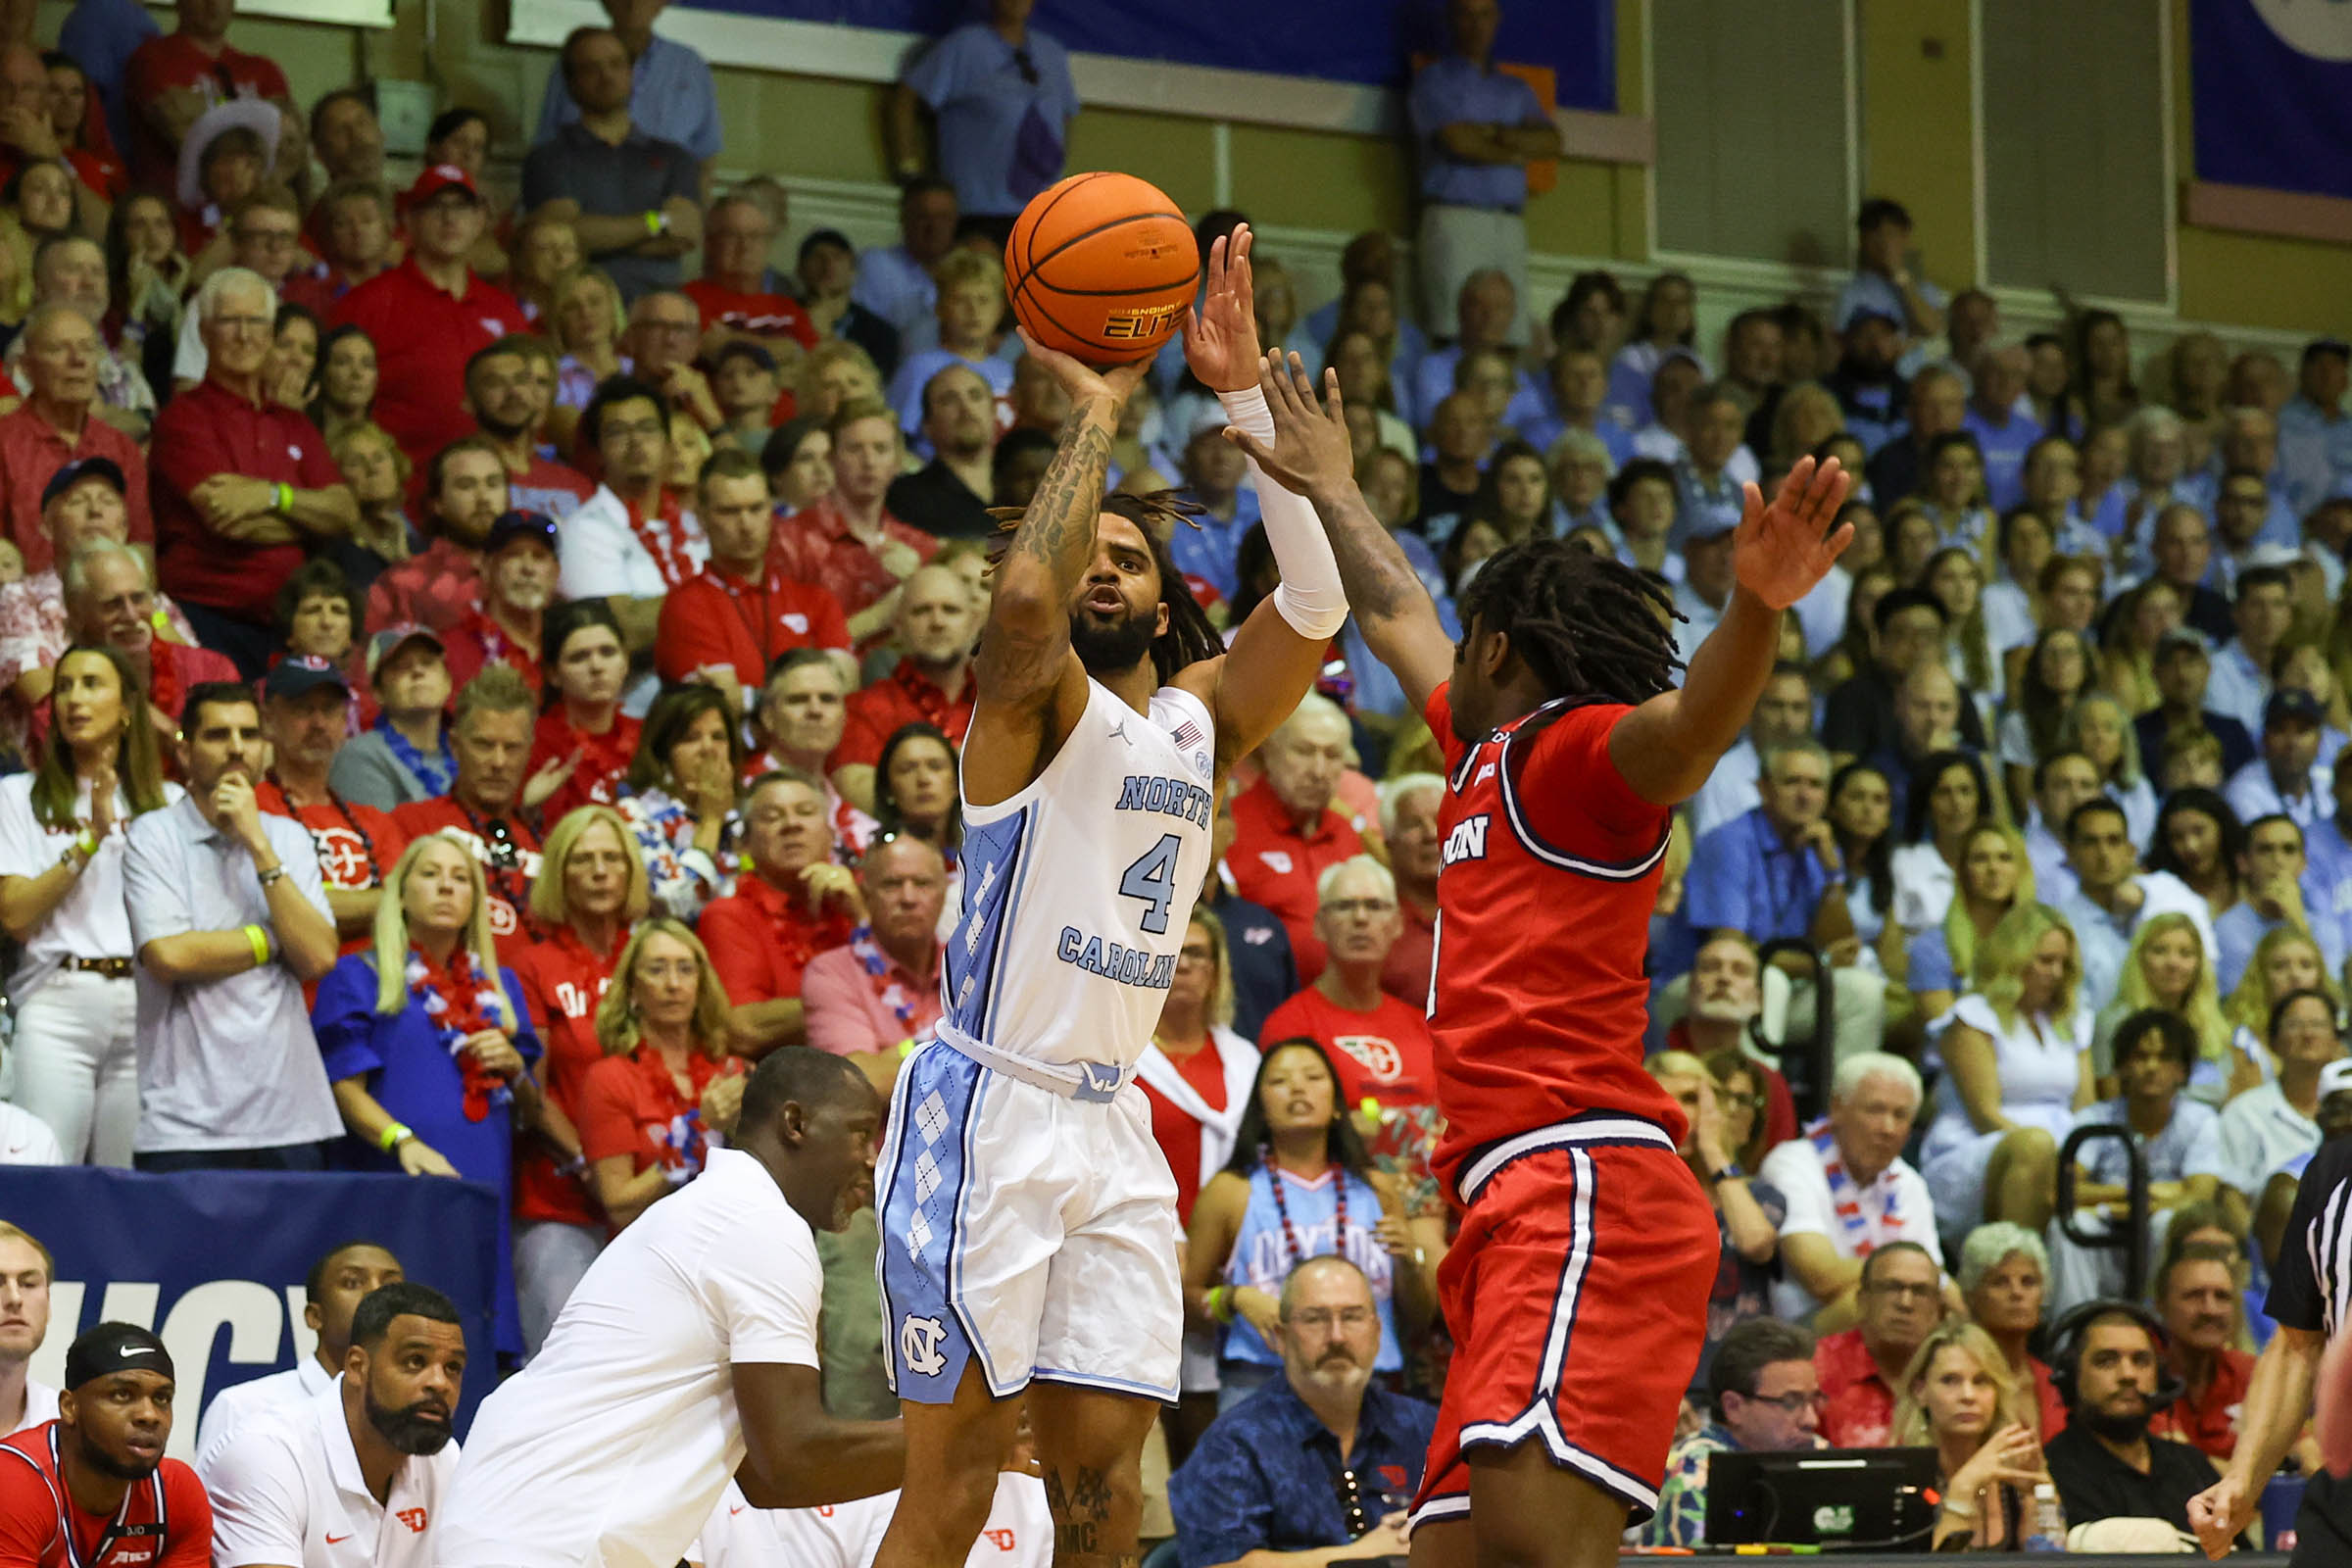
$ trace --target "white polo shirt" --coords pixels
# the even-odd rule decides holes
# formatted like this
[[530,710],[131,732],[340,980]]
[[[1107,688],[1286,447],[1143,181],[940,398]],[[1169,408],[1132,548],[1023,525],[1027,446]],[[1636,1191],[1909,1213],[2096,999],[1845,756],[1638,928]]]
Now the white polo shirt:
[[[1775,1148],[1764,1160],[1757,1177],[1781,1192],[1787,1205],[1779,1235],[1812,1234],[1826,1236],[1841,1258],[1862,1255],[1845,1222],[1838,1213],[1822,1159],[1803,1133]],[[1897,1241],[1918,1242],[1941,1266],[1941,1250],[1929,1187],[1919,1172],[1898,1155],[1875,1181],[1857,1192],[1858,1217],[1873,1250]],[[1822,1305],[1790,1275],[1774,1285],[1774,1315],[1802,1322]]]
[[0,1433],[0,1440],[57,1419],[59,1414],[57,1390],[28,1377],[26,1382],[25,1402],[23,1418],[10,1430]]
[[69,1163],[54,1132],[45,1121],[19,1106],[0,1102],[0,1165],[54,1166]]
[[[867,1568],[874,1560],[901,1494],[897,1490],[840,1504],[812,1508],[765,1510],[751,1507],[732,1481],[685,1560],[710,1568]],[[1052,1568],[1054,1530],[1042,1480],[1024,1473],[1001,1472],[988,1519],[966,1559],[966,1568]]]
[[459,1445],[454,1440],[434,1455],[407,1455],[393,1475],[385,1502],[378,1504],[368,1487],[350,1435],[340,1375],[310,1399],[259,1412],[238,1428],[216,1453],[199,1460],[198,1471],[214,1505],[212,1568],[278,1565],[282,1568],[432,1568],[436,1515],[460,1460]]
[[315,1353],[303,1353],[293,1368],[236,1384],[218,1393],[204,1408],[198,1427],[194,1461],[201,1470],[235,1432],[259,1415],[283,1406],[307,1404],[334,1382],[337,1375],[326,1370]]
[[734,1363],[817,1365],[822,1274],[811,1232],[757,1159],[738,1150],[716,1149],[697,1181],[658,1202],[607,1247],[569,1297],[540,1353],[481,1403],[436,1539],[438,1568],[673,1568],[694,1542],[747,1452],[731,1384]]

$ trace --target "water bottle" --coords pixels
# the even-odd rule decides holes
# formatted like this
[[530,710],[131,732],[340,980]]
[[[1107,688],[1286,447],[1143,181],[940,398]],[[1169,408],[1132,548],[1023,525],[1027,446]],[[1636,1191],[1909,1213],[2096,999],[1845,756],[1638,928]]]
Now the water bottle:
[[2067,1526],[2062,1506],[2052,1484],[2043,1481],[2034,1486],[2031,1518],[2026,1523],[2027,1534],[2022,1546],[2028,1551],[2062,1552],[2066,1550]]

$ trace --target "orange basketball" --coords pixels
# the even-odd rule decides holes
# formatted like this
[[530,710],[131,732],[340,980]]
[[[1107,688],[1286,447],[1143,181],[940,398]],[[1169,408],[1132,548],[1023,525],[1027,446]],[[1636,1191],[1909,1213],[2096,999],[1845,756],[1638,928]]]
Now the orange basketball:
[[1100,367],[1150,359],[1179,328],[1193,302],[1200,269],[1197,241],[1175,203],[1147,181],[1119,172],[1096,172],[1068,176],[1031,200],[1012,228],[1004,256],[1009,301],[1018,321],[1039,343]]

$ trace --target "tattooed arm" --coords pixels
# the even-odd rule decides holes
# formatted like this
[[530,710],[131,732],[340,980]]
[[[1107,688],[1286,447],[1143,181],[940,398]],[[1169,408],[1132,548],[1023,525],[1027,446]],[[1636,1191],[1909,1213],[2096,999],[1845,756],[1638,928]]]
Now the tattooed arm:
[[962,759],[963,793],[976,806],[1003,801],[1028,785],[1051,760],[1085,709],[1087,677],[1069,643],[1071,605],[1095,553],[1097,521],[1105,488],[1110,447],[1122,406],[1144,373],[1142,364],[1100,371],[1030,341],[1027,353],[1054,372],[1069,394],[1071,407],[1055,455],[996,569],[989,612],[977,658],[975,706]]
[[1371,513],[1352,477],[1351,449],[1335,371],[1326,371],[1326,396],[1320,408],[1297,355],[1288,373],[1268,368],[1260,382],[1274,418],[1276,437],[1271,448],[1229,426],[1225,437],[1243,448],[1275,482],[1311,500],[1336,552],[1348,607],[1373,653],[1396,674],[1418,713],[1452,671],[1453,644],[1444,631],[1435,605],[1395,540]]

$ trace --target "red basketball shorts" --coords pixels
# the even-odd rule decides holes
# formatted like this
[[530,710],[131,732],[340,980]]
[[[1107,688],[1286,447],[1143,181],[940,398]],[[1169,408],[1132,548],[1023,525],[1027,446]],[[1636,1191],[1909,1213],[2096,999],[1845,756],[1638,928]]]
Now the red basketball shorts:
[[1653,1512],[1680,1405],[1703,1347],[1709,1298],[1720,1267],[1720,1236],[1711,1206],[1662,1129],[1637,1118],[1591,1115],[1510,1139],[1466,1165],[1460,1179],[1467,1213],[1439,1276],[1442,1306],[1456,1342],[1413,1524],[1468,1517],[1471,1501],[1467,1451],[1541,1443],[1551,1461],[1628,1504],[1636,1523]]

